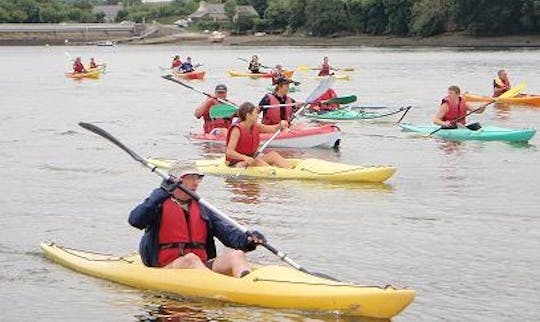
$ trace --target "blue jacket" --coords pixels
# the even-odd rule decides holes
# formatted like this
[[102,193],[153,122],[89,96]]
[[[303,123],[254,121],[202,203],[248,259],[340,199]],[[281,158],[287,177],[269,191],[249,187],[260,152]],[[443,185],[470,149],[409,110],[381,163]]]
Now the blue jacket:
[[185,62],[180,66],[180,70],[184,73],[190,72],[194,71],[194,68],[192,64],[190,63]]
[[[144,264],[151,267],[158,267],[158,261],[159,243],[158,239],[161,220],[162,206],[163,202],[171,195],[164,190],[160,188],[153,191],[146,200],[131,211],[128,221],[130,225],[136,228],[145,230],[140,242],[139,249],[140,255]],[[238,229],[204,206],[200,204],[201,215],[208,225],[208,238],[206,244],[206,251],[209,259],[216,258],[216,249],[214,237],[217,237],[224,245],[228,247],[245,251],[250,251],[255,249],[256,245],[248,241],[247,234]]]

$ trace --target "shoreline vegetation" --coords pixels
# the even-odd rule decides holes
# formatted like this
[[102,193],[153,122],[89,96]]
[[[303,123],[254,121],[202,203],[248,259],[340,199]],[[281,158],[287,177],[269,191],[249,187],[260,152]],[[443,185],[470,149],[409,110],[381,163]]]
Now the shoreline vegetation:
[[[520,0],[504,1],[482,0],[161,0],[157,1],[129,0],[0,0],[0,45],[90,45],[105,41],[126,44],[161,44],[166,43],[200,45],[209,45],[218,42],[222,45],[241,46],[388,46],[467,47],[540,47],[540,0]],[[227,34],[227,38],[210,38],[210,31]]]
[[[159,32],[143,39],[133,39],[125,42],[126,45],[146,45],[169,44],[204,46],[309,46],[332,47],[461,47],[482,47],[486,48],[507,47],[540,48],[540,35],[476,36],[463,33],[449,33],[428,37],[421,37],[386,35],[361,35],[334,37],[318,37],[298,35],[266,35],[262,36],[248,35],[228,35],[222,43],[218,44],[211,43],[208,39],[209,35],[204,33],[194,32],[171,31],[174,27],[159,27]],[[88,34],[83,36],[79,34],[37,33],[0,33],[0,45],[25,46],[56,45],[91,45],[100,41],[111,40],[115,35],[110,33],[106,34]]]

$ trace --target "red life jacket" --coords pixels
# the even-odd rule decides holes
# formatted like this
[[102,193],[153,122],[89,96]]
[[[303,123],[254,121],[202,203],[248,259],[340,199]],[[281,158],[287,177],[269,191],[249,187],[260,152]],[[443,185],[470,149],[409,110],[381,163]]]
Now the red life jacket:
[[[281,120],[287,120],[289,123],[293,114],[293,110],[292,105],[289,106],[286,106],[270,108],[265,108],[263,111],[263,118],[262,123],[266,125],[274,125],[280,123]],[[281,104],[281,103],[274,94],[267,94],[269,101],[270,105],[277,105]],[[287,104],[292,104],[292,99],[287,95],[285,102]]]
[[[231,126],[228,132],[226,140],[227,146],[230,140],[230,136],[232,129],[236,127],[240,130],[240,137],[237,144],[235,151],[244,155],[253,156],[257,150],[260,143],[260,134],[258,124],[254,124],[251,129],[251,132],[248,131],[243,122],[239,123]],[[229,163],[232,162],[244,161],[231,158],[226,155],[226,159]]]
[[182,64],[181,60],[173,60],[172,63],[172,68],[180,67]]
[[231,119],[212,119],[210,116],[210,111],[213,106],[220,104],[218,100],[214,98],[208,98],[203,104],[205,111],[203,115],[204,123],[203,128],[205,133],[209,133],[215,128],[229,128],[231,124]]
[[202,217],[200,211],[200,207],[197,201],[192,200],[189,207],[189,215],[171,198],[168,198],[163,204],[158,241],[160,248],[158,255],[158,263],[160,267],[166,266],[177,258],[188,253],[193,253],[199,257],[204,263],[207,259],[207,255],[205,245],[207,240],[208,232],[207,222]]
[[446,103],[448,106],[448,112],[443,116],[443,121],[453,121],[458,118],[461,117],[457,122],[466,125],[465,115],[467,114],[467,109],[465,99],[460,96],[457,104],[451,102],[448,96],[442,99],[442,104]]
[[78,62],[74,62],[73,67],[74,72],[77,73],[82,73],[84,69],[84,67],[82,63]]
[[318,106],[320,111],[329,110],[333,110],[339,108],[339,104],[338,103],[326,104],[322,104],[319,102],[324,101],[333,98],[337,97],[337,95],[333,89],[328,89],[325,93],[316,100],[314,104],[311,104],[311,106]]
[[325,64],[323,63],[321,67],[320,71],[318,75],[321,76],[326,76],[330,75],[330,66],[329,64]]

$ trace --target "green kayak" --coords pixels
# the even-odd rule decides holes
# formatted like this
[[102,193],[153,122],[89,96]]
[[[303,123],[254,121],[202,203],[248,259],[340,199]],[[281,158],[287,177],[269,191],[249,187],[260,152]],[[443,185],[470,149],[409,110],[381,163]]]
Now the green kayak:
[[[432,135],[449,140],[456,140],[460,141],[465,140],[496,141],[521,142],[527,142],[533,137],[536,131],[535,129],[511,129],[492,126],[484,126],[478,130],[474,131],[467,128],[445,129],[438,131]],[[427,135],[432,132],[438,129],[440,127],[433,125],[426,125],[428,126],[408,124],[400,124],[401,130],[408,132],[422,133]]]
[[[299,92],[300,90],[301,89],[292,84],[290,84],[289,87],[289,92],[293,93],[294,92]],[[273,85],[268,85],[266,88],[267,91],[269,92],[273,92],[275,88]]]
[[402,107],[396,110],[390,112],[384,113],[372,111],[368,111],[361,109],[352,107],[348,108],[338,109],[333,111],[317,112],[313,111],[304,113],[304,116],[308,118],[320,120],[337,121],[350,121],[357,120],[374,119],[381,118],[397,114],[406,111],[409,107]]

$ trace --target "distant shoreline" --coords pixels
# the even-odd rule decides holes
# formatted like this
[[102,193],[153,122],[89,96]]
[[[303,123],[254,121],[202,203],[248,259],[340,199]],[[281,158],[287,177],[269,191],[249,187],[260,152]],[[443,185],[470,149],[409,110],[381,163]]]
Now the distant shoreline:
[[[476,37],[460,33],[446,34],[424,38],[408,37],[402,37],[390,35],[379,36],[365,35],[360,35],[329,38],[315,37],[272,35],[267,35],[259,37],[252,35],[228,36],[222,44],[214,44],[209,41],[207,34],[188,32],[177,32],[169,26],[161,26],[160,31],[161,36],[126,42],[125,45],[179,44],[205,46],[309,46],[332,47],[455,47],[503,48],[518,47],[527,48],[540,48],[540,35],[516,35],[508,36]],[[84,40],[78,35],[30,34],[26,33],[16,34],[10,34],[0,33],[0,45],[30,46],[49,45],[87,45],[91,42],[107,40],[114,40],[113,34],[106,38],[103,34],[87,36]],[[72,38],[68,42],[64,40]]]

